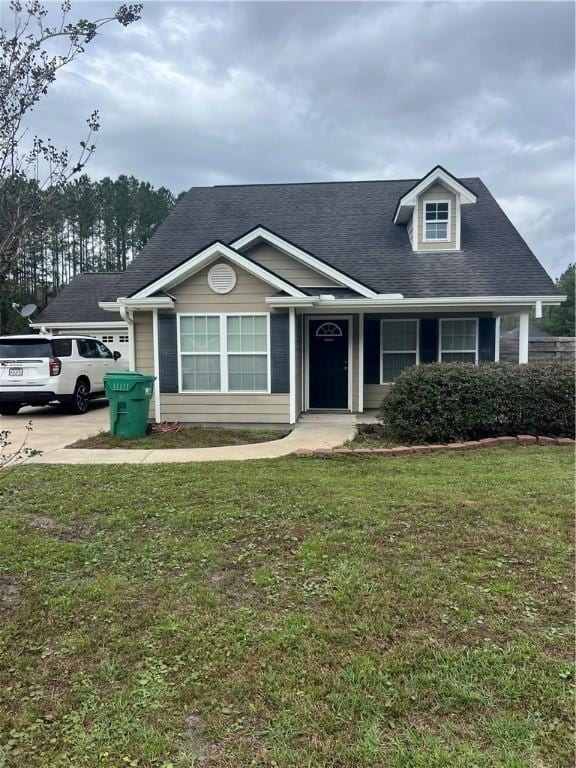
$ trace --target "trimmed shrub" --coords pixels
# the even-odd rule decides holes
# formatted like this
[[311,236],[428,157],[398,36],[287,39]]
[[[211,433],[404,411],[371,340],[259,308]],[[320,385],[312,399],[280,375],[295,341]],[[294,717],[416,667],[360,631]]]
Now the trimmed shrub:
[[413,443],[470,440],[497,435],[529,433],[573,437],[575,426],[575,400],[574,367],[572,361],[535,362],[523,365],[508,363],[488,363],[479,365],[456,363],[440,363],[420,365],[403,371],[382,403],[380,417],[390,438]]

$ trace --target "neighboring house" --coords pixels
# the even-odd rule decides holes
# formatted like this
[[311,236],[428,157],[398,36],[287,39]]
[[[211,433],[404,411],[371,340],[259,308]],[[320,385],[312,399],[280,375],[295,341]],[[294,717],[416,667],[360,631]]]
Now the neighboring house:
[[[563,301],[550,278],[479,178],[458,180],[438,165],[421,180],[254,185],[193,188],[187,193],[123,275],[117,275],[112,285],[102,285],[99,307],[129,325],[131,366],[159,377],[150,416],[154,419],[202,423],[294,423],[303,411],[331,409],[358,412],[378,407],[394,379],[408,366],[441,360],[479,362],[499,359],[499,317],[505,313],[520,313],[520,363],[527,360],[529,312]],[[80,285],[77,292],[78,312],[85,306]],[[43,312],[56,320],[57,308]]]
[[99,300],[115,292],[123,273],[113,273],[91,273],[78,275],[53,299],[31,326],[36,329],[44,329],[52,333],[88,335],[93,336],[102,341],[113,351],[119,351],[125,360],[130,360],[128,324],[119,317],[115,317],[98,306]]

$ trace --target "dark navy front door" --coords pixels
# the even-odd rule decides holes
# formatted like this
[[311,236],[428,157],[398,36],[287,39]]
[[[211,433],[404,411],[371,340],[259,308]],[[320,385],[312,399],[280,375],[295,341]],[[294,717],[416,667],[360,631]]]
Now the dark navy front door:
[[349,408],[348,397],[348,319],[310,319],[309,324],[309,409],[345,409]]

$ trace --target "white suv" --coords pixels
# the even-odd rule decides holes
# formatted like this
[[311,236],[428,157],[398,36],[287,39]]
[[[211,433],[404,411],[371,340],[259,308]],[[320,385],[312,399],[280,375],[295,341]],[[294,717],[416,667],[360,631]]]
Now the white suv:
[[104,376],[107,372],[127,367],[123,362],[119,364],[120,353],[111,351],[100,341],[92,337],[53,335],[0,336],[0,415],[13,415],[24,405],[42,405],[57,401],[65,405],[70,412],[78,414],[87,412],[89,399],[104,396]]

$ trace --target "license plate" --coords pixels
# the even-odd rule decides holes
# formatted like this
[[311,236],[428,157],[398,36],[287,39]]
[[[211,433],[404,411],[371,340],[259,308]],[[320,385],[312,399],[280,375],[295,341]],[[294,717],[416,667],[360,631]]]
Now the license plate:
[[8,373],[9,376],[13,376],[15,377],[19,376],[23,376],[23,368],[21,367],[11,367],[13,368],[9,368]]

